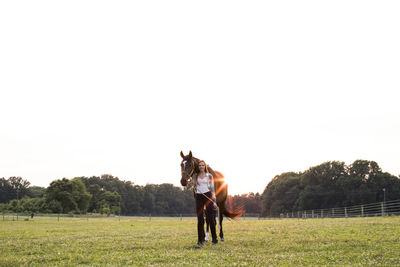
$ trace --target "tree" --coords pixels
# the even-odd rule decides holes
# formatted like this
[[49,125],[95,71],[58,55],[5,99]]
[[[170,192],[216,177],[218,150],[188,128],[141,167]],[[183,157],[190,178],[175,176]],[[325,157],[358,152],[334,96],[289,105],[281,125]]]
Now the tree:
[[[89,203],[91,196],[86,190],[86,188],[82,181],[78,177],[71,180],[64,178],[60,180],[53,181],[47,189],[46,194],[46,202],[49,203],[49,207],[58,209],[59,206],[61,206],[61,212],[66,213],[70,212],[79,213],[86,213]],[[53,210],[54,213],[60,210]]]
[[270,216],[278,214],[282,212],[287,212],[292,211],[301,189],[300,188],[300,181],[301,174],[293,172],[290,172],[275,176],[265,189],[262,195],[262,214],[266,216]]
[[374,161],[360,160],[356,160],[348,167],[347,176],[341,178],[337,183],[338,187],[343,193],[343,198],[340,204],[343,206],[357,205],[362,204],[375,202],[378,196],[375,194],[380,192],[375,192],[376,188],[375,181],[377,181],[377,177],[381,175],[382,171],[378,164]]
[[28,188],[30,184],[30,182],[26,180],[21,177],[11,176],[13,177],[9,177],[7,180],[4,178],[0,178],[0,203],[6,203],[13,199],[20,199],[26,195],[28,191]]
[[4,178],[0,178],[0,203],[6,203],[15,198],[16,198],[16,194],[10,184],[8,180]]
[[26,180],[21,177],[17,177],[13,176],[8,179],[8,182],[14,190],[15,190],[22,196],[26,193],[28,188],[30,184],[30,182]]
[[[101,195],[100,191],[109,192],[117,192],[120,196],[120,200],[121,214],[128,215],[140,215],[151,214],[155,215],[176,214],[194,214],[194,206],[193,191],[176,187],[171,184],[162,184],[158,185],[150,184],[143,186],[136,185],[132,182],[128,181],[121,181],[118,177],[114,177],[111,175],[103,175],[99,177],[94,176],[89,178],[85,177],[79,177],[87,187],[89,192],[93,195],[89,208],[89,211],[99,211],[99,201],[101,201]],[[113,212],[111,208],[110,212]]]
[[400,179],[397,177],[386,172],[384,173],[380,173],[372,177],[367,181],[367,185],[370,191],[372,196],[373,202],[377,202],[384,201],[384,197],[386,198],[385,200],[387,201],[400,199]]
[[100,191],[96,207],[97,209],[100,213],[113,214],[119,214],[120,212],[120,202],[121,198],[119,194],[116,192],[104,191]]
[[251,192],[247,194],[235,195],[231,197],[228,197],[228,201],[227,208],[235,210],[239,209],[243,209],[246,213],[247,214],[260,214],[261,212],[261,195],[258,193],[255,194]]
[[377,175],[383,171],[381,169],[375,161],[359,160],[355,160],[349,167],[349,175],[354,177],[355,176],[360,178],[364,181],[368,180],[369,178]]
[[301,175],[301,187],[302,189],[294,208],[295,210],[314,209],[319,209],[319,208],[335,206],[341,196],[341,190],[337,188],[337,181],[347,176],[346,167],[344,162],[334,161],[329,161],[310,168]]
[[292,211],[317,209],[366,204],[384,200],[384,194],[387,200],[400,199],[400,179],[388,173],[384,173],[375,161],[357,160],[348,166],[342,162],[334,161],[326,162],[310,168],[304,172],[300,173],[289,172],[278,175],[267,185],[262,195],[262,214],[271,216]]
[[32,186],[28,188],[27,196],[31,197],[32,198],[39,198],[44,197],[44,196],[46,192],[46,188],[37,186]]
[[30,213],[35,212],[35,213],[39,212],[43,212],[45,207],[45,199],[43,198],[34,198],[24,197],[24,198],[20,200],[20,203],[21,211],[26,213]]
[[144,188],[144,192],[145,190],[143,201],[141,206],[144,213],[149,214],[155,213],[155,205],[156,207],[155,201],[156,203],[155,194],[155,189],[153,185],[146,185]]
[[89,206],[91,196],[86,190],[86,188],[84,184],[81,180],[80,178],[75,178],[70,181],[72,185],[72,193],[71,191],[74,200],[77,204],[78,210],[80,213],[85,214],[86,213]]
[[[103,190],[111,192],[117,192],[121,196],[120,205],[121,208],[120,213],[127,215],[137,215],[142,213],[140,204],[143,199],[143,187],[135,186],[132,182],[128,181],[122,181],[117,177],[113,177],[112,175],[106,174],[100,177],[94,176],[89,178],[85,177],[79,177],[83,182],[89,190]],[[89,210],[93,211],[93,204],[97,200],[93,200]],[[90,187],[93,185],[94,187]]]

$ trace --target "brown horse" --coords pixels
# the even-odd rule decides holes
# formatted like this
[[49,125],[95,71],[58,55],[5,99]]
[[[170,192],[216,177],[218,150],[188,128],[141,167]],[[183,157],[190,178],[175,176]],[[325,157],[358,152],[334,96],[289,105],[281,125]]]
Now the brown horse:
[[[232,211],[228,210],[225,206],[225,202],[227,198],[228,194],[228,187],[224,180],[224,176],[219,172],[214,170],[208,165],[208,172],[211,173],[214,178],[214,183],[216,198],[216,203],[219,209],[219,223],[220,237],[221,241],[224,241],[224,237],[222,227],[223,215],[229,218],[234,219],[241,216],[245,212],[242,210]],[[181,179],[180,181],[182,186],[187,186],[193,184],[193,180],[192,176],[198,172],[198,164],[200,160],[192,156],[192,152],[185,156],[181,150],[180,154],[182,158],[181,167]]]

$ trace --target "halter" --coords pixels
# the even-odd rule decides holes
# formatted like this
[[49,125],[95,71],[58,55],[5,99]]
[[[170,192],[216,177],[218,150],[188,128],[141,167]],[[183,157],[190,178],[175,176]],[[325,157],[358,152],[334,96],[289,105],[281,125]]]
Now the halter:
[[183,170],[182,173],[185,173],[187,175],[188,175],[189,178],[187,180],[188,183],[192,178],[192,176],[195,170],[194,163],[193,159],[191,159],[191,163],[192,171],[191,169],[190,174],[189,172],[188,174],[186,170]]

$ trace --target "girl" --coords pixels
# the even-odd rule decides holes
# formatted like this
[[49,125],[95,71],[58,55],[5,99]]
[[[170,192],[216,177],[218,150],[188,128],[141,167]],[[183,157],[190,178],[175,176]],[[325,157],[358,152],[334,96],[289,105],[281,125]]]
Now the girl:
[[198,238],[198,242],[195,248],[200,248],[205,241],[204,224],[204,215],[203,217],[204,206],[206,206],[206,217],[209,218],[210,227],[212,238],[212,243],[217,244],[218,242],[216,233],[214,205],[216,200],[215,193],[213,177],[208,171],[206,163],[201,159],[198,164],[198,173],[194,175],[195,192],[196,206],[197,220]]

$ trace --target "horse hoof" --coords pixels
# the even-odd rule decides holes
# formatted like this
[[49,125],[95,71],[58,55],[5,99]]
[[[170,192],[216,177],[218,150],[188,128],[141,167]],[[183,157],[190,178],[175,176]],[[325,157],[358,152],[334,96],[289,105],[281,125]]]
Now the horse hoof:
[[224,242],[224,238],[220,238],[220,241],[223,242]]

